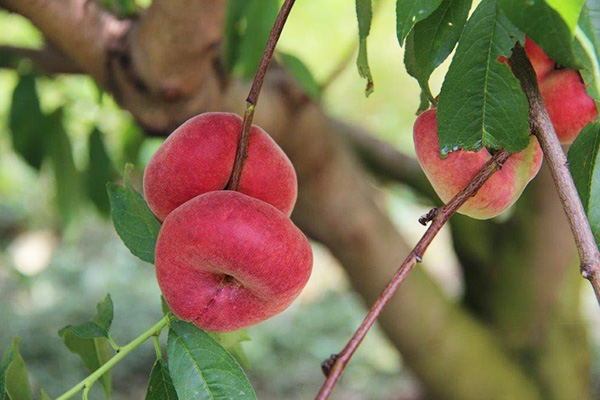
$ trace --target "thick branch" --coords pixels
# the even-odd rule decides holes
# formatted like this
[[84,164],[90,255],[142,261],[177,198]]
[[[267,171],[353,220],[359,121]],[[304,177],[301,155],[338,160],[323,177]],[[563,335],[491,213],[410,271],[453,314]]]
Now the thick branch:
[[10,46],[0,46],[0,68],[15,68],[21,60],[28,59],[39,69],[50,74],[61,74],[59,73],[71,74],[82,73],[81,69],[63,54],[55,49],[50,47],[42,49],[34,49]]
[[89,74],[101,84],[105,84],[107,80],[107,66],[108,52],[121,37],[131,24],[127,21],[120,21],[105,11],[95,1],[78,0],[0,0],[0,3],[9,9],[26,17],[44,33],[48,40],[84,71]]
[[366,133],[359,129],[355,128],[350,128],[345,131],[345,136],[368,168],[376,174],[385,179],[399,182],[408,185],[422,195],[434,201],[438,201],[438,198],[420,166],[418,164],[416,160],[399,152],[391,145]]
[[316,399],[321,400],[327,399],[350,360],[368,332],[414,266],[421,261],[426,250],[444,225],[465,202],[475,195],[490,177],[501,167],[512,154],[502,151],[495,154],[491,159],[461,192],[456,195],[448,204],[430,213],[427,218],[433,221],[429,228],[402,264],[392,279],[385,288],[355,333],[340,354],[335,356],[331,361],[333,365],[330,371],[326,372],[327,378]]
[[556,187],[571,228],[578,249],[581,265],[582,276],[591,282],[598,301],[600,302],[600,254],[584,209],[580,199],[572,177],[569,171],[567,158],[560,144],[538,88],[535,73],[522,47],[518,43],[514,49],[510,61],[514,74],[519,80],[528,100],[530,109],[530,123],[532,131],[538,139],[550,168]]

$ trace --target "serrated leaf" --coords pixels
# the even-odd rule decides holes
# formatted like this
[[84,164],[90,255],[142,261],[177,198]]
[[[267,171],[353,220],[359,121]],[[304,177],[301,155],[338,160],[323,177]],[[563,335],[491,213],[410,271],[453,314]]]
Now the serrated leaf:
[[125,187],[111,183],[107,185],[110,202],[110,208],[113,221],[116,231],[130,252],[142,260],[152,264],[154,263],[154,251],[160,227],[160,223],[153,214],[146,203],[143,197],[134,189],[129,180],[128,173],[132,166],[127,166],[124,176]]
[[178,397],[174,387],[172,381],[167,364],[162,360],[157,360],[152,369],[149,380],[148,387],[145,399],[148,400],[176,400]]
[[26,368],[24,361],[19,351],[18,347],[21,341],[19,337],[13,339],[11,349],[4,354],[0,367],[0,395],[4,398],[15,400],[31,400],[32,397],[28,380]]
[[96,127],[92,132],[89,139],[88,149],[89,161],[88,168],[86,172],[86,182],[87,194],[99,211],[104,215],[109,215],[110,211],[110,205],[108,195],[106,188],[106,184],[113,179],[115,175],[113,170],[112,163],[102,140],[100,131]]
[[36,85],[35,77],[32,73],[20,77],[18,83],[13,92],[12,99],[9,124],[13,148],[19,154],[34,168],[39,169],[44,155],[45,117],[41,110]]
[[[92,372],[97,369],[110,359],[110,352],[108,340],[110,327],[114,316],[113,303],[109,294],[103,300],[97,304],[97,313],[93,321],[89,321],[78,325],[69,325],[59,330],[58,334],[63,340],[67,348],[72,352],[80,356],[86,367]],[[110,372],[108,372],[99,379],[104,389],[106,397],[109,398],[111,393],[111,381]]]
[[303,62],[294,55],[285,53],[279,53],[279,56],[283,65],[286,69],[295,79],[309,96],[314,99],[318,99],[321,95],[319,86],[311,72]]
[[439,109],[437,114],[439,127],[440,149],[443,155],[460,148],[476,151],[484,146],[496,149],[503,148],[510,152],[519,152],[529,144],[528,103],[518,81],[514,76],[507,65],[498,61],[499,56],[509,57],[513,46],[517,40],[524,41],[523,35],[502,13],[493,0],[485,0],[480,3],[467,24],[448,72],[443,83],[438,104]]
[[242,343],[246,341],[250,341],[251,339],[246,329],[230,332],[207,332],[214,340],[227,350],[230,354],[234,356],[238,362],[246,368],[250,368],[250,362],[244,349]]
[[359,74],[361,77],[367,80],[365,91],[365,95],[368,97],[374,90],[374,85],[368,61],[367,42],[367,38],[369,34],[372,21],[372,0],[356,0],[356,8],[359,30],[359,51],[357,59],[357,66]]
[[397,35],[400,46],[402,46],[407,36],[415,24],[431,15],[440,5],[443,0],[397,0],[396,7],[396,15]]
[[46,124],[45,141],[48,153],[52,163],[54,173],[55,195],[55,199],[59,215],[64,226],[76,220],[79,213],[80,198],[80,177],[74,162],[71,143],[69,138],[64,128],[62,118],[62,109],[59,109],[46,118]]
[[180,399],[256,399],[256,395],[242,369],[235,359],[222,347],[206,333],[189,323],[181,321],[173,321],[170,326],[167,348],[169,367],[174,385]]
[[592,229],[596,242],[600,247],[600,122],[594,122],[589,124],[581,131],[569,150],[568,157],[569,167],[578,191]]
[[422,89],[431,97],[428,82],[433,71],[449,56],[460,37],[468,16],[471,5],[471,0],[444,0],[438,8],[428,17],[415,25],[406,40],[406,47],[404,59],[407,71],[412,76],[417,79]]
[[245,29],[243,34],[240,39],[238,54],[238,58],[235,64],[239,66],[242,78],[249,80],[253,78],[257,71],[271,30],[276,19],[279,8],[279,0],[250,0],[244,12]]
[[[574,50],[574,31],[584,0],[498,0],[500,6],[512,23],[520,29],[545,51],[555,61],[567,67],[574,68],[578,66]],[[551,3],[560,8],[563,15],[549,4]],[[564,7],[567,2],[571,4]]]

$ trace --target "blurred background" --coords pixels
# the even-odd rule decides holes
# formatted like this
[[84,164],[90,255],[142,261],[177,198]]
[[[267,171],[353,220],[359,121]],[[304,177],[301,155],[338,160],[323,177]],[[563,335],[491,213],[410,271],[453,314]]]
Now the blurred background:
[[[79,359],[65,348],[56,332],[65,325],[86,321],[94,315],[96,303],[110,292],[115,305],[114,336],[119,343],[127,343],[161,317],[159,293],[152,266],[135,258],[120,241],[106,212],[103,178],[118,181],[127,161],[137,165],[134,181],[139,185],[142,169],[163,139],[147,138],[128,113],[119,108],[110,96],[102,92],[91,78],[81,75],[31,76],[32,66],[24,60],[13,68],[0,69],[0,353],[7,349],[13,336],[23,337],[21,348],[33,386],[58,395],[87,375]],[[295,6],[280,42],[279,50],[298,57],[320,83],[340,68],[340,72],[322,94],[322,104],[328,115],[364,129],[413,158],[412,127],[419,102],[419,86],[405,71],[395,33],[394,0],[376,2],[374,22],[369,40],[369,56],[376,89],[368,99],[364,95],[364,81],[359,78],[355,65],[357,30],[354,2],[345,0],[302,0]],[[244,344],[251,366],[248,373],[260,399],[306,399],[314,396],[323,379],[319,364],[331,353],[339,351],[366,314],[365,304],[353,291],[343,268],[324,246],[314,243],[315,263],[312,278],[298,301],[285,313],[248,330],[252,340]],[[404,364],[402,357],[379,329],[372,331],[363,344],[334,395],[340,399],[418,399],[427,391]],[[46,159],[36,171],[13,150],[9,129],[15,89],[19,83],[26,97],[36,92],[42,112],[48,115],[59,109],[72,156],[65,156],[67,166]],[[559,315],[548,323],[562,329],[585,323],[585,347],[591,379],[583,385],[590,388],[590,398],[600,398],[594,383],[600,375],[600,315],[589,287],[581,284],[571,243],[554,243],[574,256],[567,271],[570,291],[566,318]],[[446,227],[427,254],[425,267],[450,298],[478,308],[465,290],[465,280],[452,235],[470,223],[459,221],[452,232]],[[410,245],[425,231],[416,219],[436,203],[424,200],[405,185],[373,180],[383,191],[385,209]],[[116,399],[143,399],[155,354],[149,342],[112,370]],[[0,45],[38,48],[43,45],[43,35],[23,17],[0,10]],[[432,90],[437,94],[447,66],[447,62],[433,75]],[[512,293],[501,305],[507,314],[519,308],[519,302],[511,302]],[[91,162],[104,163],[107,173],[94,176]],[[503,243],[499,235],[484,237],[488,247]],[[491,223],[504,226],[517,210]],[[29,97],[31,117],[35,118],[36,100]],[[550,365],[560,365],[564,360],[554,355]],[[96,388],[92,398],[102,398],[102,392]],[[515,269],[527,267],[518,262],[511,262]],[[509,335],[506,330],[498,329],[494,334]],[[552,339],[550,346],[559,346],[559,339]],[[519,330],[518,319],[509,330]],[[545,398],[561,398],[559,393]]]

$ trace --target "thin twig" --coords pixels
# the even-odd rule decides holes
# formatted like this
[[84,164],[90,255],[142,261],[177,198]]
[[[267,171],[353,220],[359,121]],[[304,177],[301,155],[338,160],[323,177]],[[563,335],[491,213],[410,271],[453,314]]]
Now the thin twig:
[[568,219],[577,247],[581,263],[580,267],[582,276],[590,281],[597,299],[600,304],[600,254],[584,209],[580,199],[574,182],[569,170],[566,156],[560,144],[538,88],[537,82],[533,68],[522,47],[517,44],[509,61],[514,74],[519,80],[528,100],[530,109],[530,125],[533,134],[537,137],[549,166],[564,210]]
[[272,60],[275,48],[288,17],[296,0],[286,0],[280,10],[272,29],[264,51],[262,57],[260,65],[252,83],[249,94],[246,100],[246,108],[234,165],[231,177],[227,187],[228,190],[237,190],[239,185],[244,164],[247,157],[247,149],[250,137],[250,131],[254,115],[254,111],[264,82],[266,73]]
[[343,350],[324,363],[328,367],[323,369],[328,372],[326,380],[315,400],[324,400],[328,398],[341,375],[355,352],[372,326],[414,266],[421,261],[425,252],[442,227],[463,204],[475,195],[488,179],[498,170],[511,155],[511,153],[499,151],[491,158],[465,188],[460,192],[448,203],[429,215],[432,222],[428,229],[402,264],[380,295],[361,324]]

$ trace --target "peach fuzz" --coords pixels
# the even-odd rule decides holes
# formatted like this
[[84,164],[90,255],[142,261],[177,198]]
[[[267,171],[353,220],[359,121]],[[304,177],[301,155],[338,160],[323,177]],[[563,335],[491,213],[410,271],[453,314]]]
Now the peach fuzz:
[[[440,155],[436,113],[435,109],[430,109],[419,115],[414,126],[414,139],[416,154],[420,164],[436,192],[445,204],[465,187],[491,157],[487,149],[483,149],[477,152],[460,150],[452,152],[443,160]],[[512,155],[505,163],[502,169],[495,173],[483,186],[476,195],[465,203],[458,212],[477,219],[489,219],[502,213],[515,203],[526,186],[540,170],[543,154],[537,140],[532,136],[530,145],[522,152]]]
[[[160,221],[164,220],[171,211],[192,198],[204,193],[225,188],[231,176],[243,119],[234,113],[203,113],[187,121],[171,134],[153,156],[144,173],[143,191],[148,205]],[[247,152],[248,156],[243,169],[238,191],[271,204],[289,216],[294,206],[297,195],[297,179],[293,166],[285,154],[266,132],[256,126],[252,126]]]
[[258,323],[280,313],[288,307],[300,293],[310,277],[312,266],[312,252],[308,241],[301,231],[281,212],[269,204],[234,191],[215,191],[198,196],[179,207],[166,218],[160,231],[156,247],[156,272],[160,288],[173,313],[183,320],[189,321],[203,329],[220,332],[238,330]]

